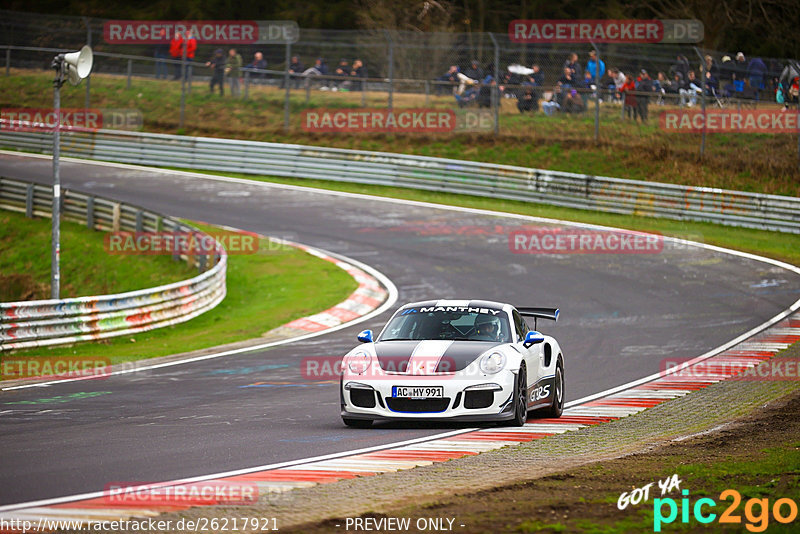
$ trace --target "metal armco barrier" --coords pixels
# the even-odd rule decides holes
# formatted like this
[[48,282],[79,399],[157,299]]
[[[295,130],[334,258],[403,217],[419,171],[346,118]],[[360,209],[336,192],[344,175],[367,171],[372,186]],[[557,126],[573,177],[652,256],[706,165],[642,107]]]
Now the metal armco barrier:
[[[227,258],[225,254],[216,254],[208,258],[200,255],[180,256],[191,265],[195,266],[202,272],[194,278],[162,286],[118,294],[62,299],[0,303],[0,351],[38,347],[133,334],[187,321],[217,306],[225,298]],[[198,230],[170,218],[132,206],[65,190],[63,197],[62,217],[99,230],[141,232],[180,232],[202,234]],[[52,188],[0,177],[0,208],[22,212],[30,216],[49,217],[52,201]]]
[[[402,187],[541,203],[574,208],[717,223],[742,227],[800,233],[800,198],[622,179],[529,168],[410,155],[261,142],[105,130],[82,132],[62,131],[62,154],[67,156],[139,164],[290,177],[297,177]],[[19,132],[0,129],[0,147],[45,153],[51,152],[51,134],[46,132]]]

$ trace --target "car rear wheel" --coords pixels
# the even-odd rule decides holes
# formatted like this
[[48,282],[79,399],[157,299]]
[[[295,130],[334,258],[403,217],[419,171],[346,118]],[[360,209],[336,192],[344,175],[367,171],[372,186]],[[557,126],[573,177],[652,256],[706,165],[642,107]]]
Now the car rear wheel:
[[514,418],[511,422],[512,426],[523,426],[527,420],[527,375],[525,363],[523,362],[520,367],[515,384],[513,405],[514,409]]
[[564,396],[564,376],[563,367],[560,360],[558,361],[555,374],[554,383],[554,391],[552,405],[543,412],[546,417],[557,418],[561,416],[563,412]]
[[356,428],[371,428],[373,421],[368,419],[359,419],[345,418],[343,417],[342,419],[345,425],[349,427]]

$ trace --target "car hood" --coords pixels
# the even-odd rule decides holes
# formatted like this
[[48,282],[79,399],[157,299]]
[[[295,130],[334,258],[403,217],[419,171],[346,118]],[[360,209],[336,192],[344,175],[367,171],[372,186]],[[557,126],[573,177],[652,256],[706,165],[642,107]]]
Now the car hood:
[[380,367],[384,371],[411,374],[446,373],[463,370],[484,353],[504,343],[499,342],[475,341],[425,340],[421,341],[381,341],[373,344]]

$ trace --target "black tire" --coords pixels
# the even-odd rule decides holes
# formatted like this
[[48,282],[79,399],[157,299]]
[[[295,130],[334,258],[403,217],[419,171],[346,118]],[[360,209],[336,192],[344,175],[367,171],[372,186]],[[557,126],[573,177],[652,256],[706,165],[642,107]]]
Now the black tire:
[[366,429],[371,427],[374,421],[367,419],[357,419],[347,418],[343,417],[342,419],[345,425],[349,427]]
[[527,400],[528,396],[527,391],[527,373],[524,361],[520,367],[515,383],[513,403],[514,417],[510,422],[510,426],[515,426],[519,427],[524,425],[527,420]]
[[560,360],[557,363],[554,383],[553,400],[551,406],[542,411],[543,416],[553,418],[558,418],[563,414],[564,396],[564,377],[563,366]]

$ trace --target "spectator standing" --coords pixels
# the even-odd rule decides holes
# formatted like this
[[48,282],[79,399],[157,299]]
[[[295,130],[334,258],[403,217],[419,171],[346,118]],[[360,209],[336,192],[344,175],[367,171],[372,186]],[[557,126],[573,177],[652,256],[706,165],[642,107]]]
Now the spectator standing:
[[657,79],[653,81],[654,91],[658,96],[657,101],[657,105],[665,105],[664,97],[671,85],[671,82],[667,78],[664,72],[660,71],[657,75]]
[[688,59],[682,55],[677,55],[676,59],[676,63],[670,67],[670,72],[673,77],[675,73],[680,73],[683,80],[687,80],[690,68]]
[[745,56],[742,52],[738,52],[734,64],[733,75],[734,73],[734,87],[736,92],[739,93],[743,92],[744,88],[744,82],[747,77],[747,65]]
[[579,58],[578,53],[572,52],[564,63],[563,68],[569,68],[572,72],[573,79],[577,79],[581,76],[583,72],[581,65],[578,60]]
[[719,80],[721,85],[725,85],[727,83],[732,83],[734,76],[735,66],[730,56],[726,55],[721,58],[721,64],[719,70]]
[[192,33],[191,30],[187,30],[185,43],[186,49],[186,62],[187,60],[186,69],[187,70],[186,75],[188,80],[191,81],[192,75],[192,64],[194,60],[196,54],[197,46],[197,42]]
[[155,66],[155,75],[156,79],[166,79],[168,76],[168,71],[167,66],[164,60],[169,59],[170,56],[169,51],[169,42],[166,36],[166,31],[163,27],[159,33],[159,41],[154,48]]
[[589,53],[589,59],[587,63],[587,70],[591,73],[593,82],[594,84],[599,86],[599,82],[601,78],[605,75],[606,69],[605,64],[602,60],[598,60],[596,52],[592,49]]
[[[169,53],[173,60],[181,61],[182,59],[184,41],[183,34],[177,30],[170,42]],[[177,80],[181,78],[181,63],[175,63],[175,74],[173,79]]]
[[[298,56],[292,56],[289,65],[288,64],[289,82],[290,86],[294,84],[294,88],[299,88],[300,82],[299,76],[304,72],[304,68],[302,63],[300,61]],[[282,81],[281,88],[285,87]]]
[[716,81],[718,81],[720,76],[720,69],[716,61],[711,55],[705,55],[705,72],[710,73],[712,78]]
[[[268,64],[266,60],[265,60],[261,51],[254,52],[253,60],[244,68],[260,71],[266,70],[268,68]],[[262,72],[254,72],[252,75],[253,78],[259,80],[266,78],[266,73]]]
[[622,99],[622,94],[619,92],[621,87],[625,84],[626,80],[625,74],[618,68],[612,68],[614,69],[609,69],[609,73],[611,76],[613,84],[609,86],[609,90],[614,92],[614,99],[621,103]]
[[622,94],[625,108],[625,111],[627,118],[633,118],[635,122],[637,111],[637,98],[634,92],[636,89],[632,76],[626,75],[625,83],[617,90]]
[[[342,77],[348,77],[351,69],[349,64],[346,59],[341,59],[339,63],[333,72],[333,76]],[[344,83],[332,83],[332,90],[336,92],[339,88],[344,86]]]
[[650,94],[654,92],[654,85],[651,78],[645,69],[642,69],[638,81],[637,90],[639,94],[636,95],[636,102],[638,114],[642,123],[646,123],[648,119],[648,114],[649,98]]
[[764,84],[767,72],[767,66],[761,58],[755,56],[749,63],[747,69],[747,76],[751,86],[756,92],[756,98],[758,98],[758,91],[765,88]]
[[351,86],[353,91],[361,91],[364,87],[364,81],[367,77],[367,72],[366,68],[363,63],[360,59],[355,59],[353,62],[350,74],[351,78],[357,79],[357,81],[352,82]]
[[210,92],[213,93],[215,85],[219,86],[220,97],[224,95],[224,78],[226,61],[223,49],[219,48],[214,51],[214,52],[209,60],[205,65],[213,70],[210,83]]
[[241,56],[233,47],[229,51],[228,57],[225,69],[225,72],[228,77],[232,96],[236,97],[240,96],[240,88],[239,79],[241,75],[241,70],[243,61]]

